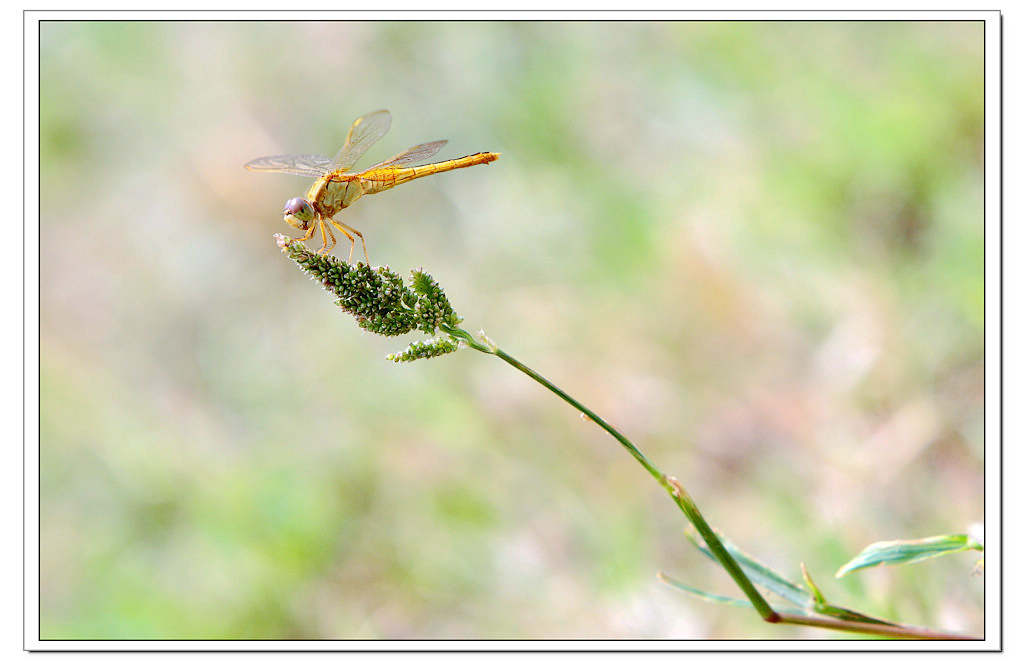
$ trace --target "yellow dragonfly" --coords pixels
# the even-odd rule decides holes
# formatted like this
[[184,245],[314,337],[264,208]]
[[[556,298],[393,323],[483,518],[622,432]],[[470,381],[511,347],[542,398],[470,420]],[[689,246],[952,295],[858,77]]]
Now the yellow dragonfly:
[[377,193],[418,178],[455,169],[490,163],[498,159],[499,153],[484,152],[449,160],[413,167],[409,165],[429,158],[448,142],[443,140],[416,145],[389,159],[360,172],[348,172],[373,144],[386,134],[391,125],[391,114],[386,110],[379,110],[357,118],[350,128],[344,145],[333,159],[319,155],[285,155],[262,157],[249,162],[244,167],[251,171],[284,173],[317,178],[305,196],[288,199],[284,207],[284,220],[292,227],[306,232],[300,240],[308,240],[319,230],[323,244],[317,254],[326,255],[336,245],[336,239],[328,223],[341,231],[350,241],[349,263],[352,257],[356,235],[361,239],[368,266],[369,260],[362,232],[332,218],[363,195]]

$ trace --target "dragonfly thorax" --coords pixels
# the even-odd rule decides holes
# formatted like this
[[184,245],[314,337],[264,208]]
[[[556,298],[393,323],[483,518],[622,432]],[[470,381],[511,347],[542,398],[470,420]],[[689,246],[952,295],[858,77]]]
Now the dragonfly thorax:
[[346,208],[363,195],[365,191],[362,181],[357,177],[332,173],[319,178],[307,193],[306,199],[310,202],[315,204],[317,211],[326,216],[332,216],[341,210]]

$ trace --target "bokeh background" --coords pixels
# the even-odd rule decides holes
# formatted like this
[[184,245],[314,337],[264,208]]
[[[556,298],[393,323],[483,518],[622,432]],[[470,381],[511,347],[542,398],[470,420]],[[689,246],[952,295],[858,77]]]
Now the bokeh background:
[[764,625],[750,612],[699,602],[655,580],[657,570],[709,591],[739,596],[737,588],[683,538],[686,523],[669,498],[615,442],[555,397],[497,359],[470,351],[409,365],[384,360],[416,337],[385,339],[362,332],[274,246],[283,202],[308,188],[307,178],[245,172],[246,160],[272,153],[335,153],[354,117],[389,108],[395,121],[363,166],[425,140],[450,139],[439,159],[499,150],[498,163],[431,177],[363,200],[339,218],[365,232],[372,261],[403,271],[423,265],[441,282],[469,330],[479,329],[622,429],[665,471],[681,479],[713,524],[744,548],[796,580],[802,561],[832,601],[880,616],[981,635],[983,578],[970,575],[975,557],[962,555],[832,579],[837,568],[872,541],[959,532],[982,519],[983,411],[983,25],[969,22],[182,22],[43,22],[41,29],[41,631],[44,638],[311,638],[358,639],[821,637],[835,634]]

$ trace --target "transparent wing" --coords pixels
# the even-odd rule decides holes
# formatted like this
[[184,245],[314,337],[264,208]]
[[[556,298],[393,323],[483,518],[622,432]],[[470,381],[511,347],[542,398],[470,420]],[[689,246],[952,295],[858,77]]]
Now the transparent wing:
[[332,165],[335,170],[347,171],[358,161],[373,144],[388,132],[391,122],[391,114],[386,110],[379,110],[358,118],[351,126],[345,143],[334,159]]
[[435,155],[448,141],[446,139],[417,145],[387,160],[377,164],[366,170],[369,170],[391,166],[401,167],[425,160]]
[[263,172],[275,172],[306,176],[321,176],[331,171],[332,160],[326,156],[316,155],[280,155],[257,158],[247,163],[244,167],[249,170]]

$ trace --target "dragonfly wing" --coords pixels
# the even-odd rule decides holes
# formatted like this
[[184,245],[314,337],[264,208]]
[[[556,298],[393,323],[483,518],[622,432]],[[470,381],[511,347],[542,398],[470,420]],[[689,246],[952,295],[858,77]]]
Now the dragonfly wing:
[[244,167],[249,170],[261,172],[275,172],[306,176],[321,176],[331,171],[332,160],[326,156],[316,155],[280,155],[257,158],[247,163]]
[[351,126],[345,144],[334,158],[332,166],[335,170],[347,171],[363,156],[368,149],[388,131],[391,123],[391,114],[386,110],[379,110],[358,118]]
[[404,166],[425,160],[435,155],[448,141],[446,139],[417,145],[387,160],[377,164],[366,170],[392,166]]

